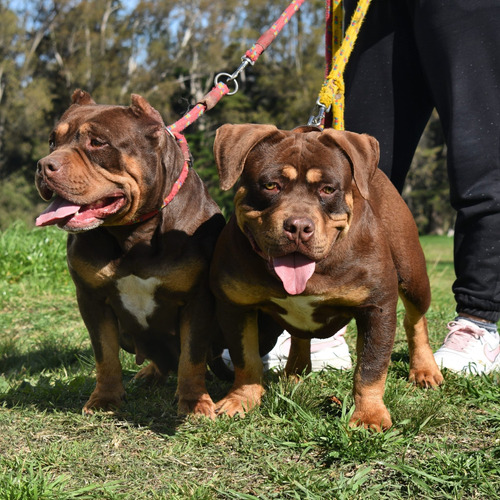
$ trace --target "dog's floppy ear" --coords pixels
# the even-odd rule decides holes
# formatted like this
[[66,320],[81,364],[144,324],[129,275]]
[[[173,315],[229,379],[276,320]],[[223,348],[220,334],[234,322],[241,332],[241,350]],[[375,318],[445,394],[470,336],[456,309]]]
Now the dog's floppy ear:
[[96,103],[91,97],[89,93],[80,89],[78,89],[73,92],[72,97],[72,104],[83,105],[95,105]]
[[242,124],[238,125],[227,124],[220,127],[217,131],[214,146],[214,154],[219,174],[220,182],[220,186],[222,190],[228,190],[234,185],[238,178],[242,173],[245,161],[250,151],[262,140],[267,136],[279,130],[273,125]]
[[362,197],[369,200],[369,188],[371,180],[378,166],[379,158],[379,143],[375,138],[366,134],[361,134],[345,131],[340,131],[333,129],[325,129],[320,137],[329,137],[347,154],[352,164],[354,181]]

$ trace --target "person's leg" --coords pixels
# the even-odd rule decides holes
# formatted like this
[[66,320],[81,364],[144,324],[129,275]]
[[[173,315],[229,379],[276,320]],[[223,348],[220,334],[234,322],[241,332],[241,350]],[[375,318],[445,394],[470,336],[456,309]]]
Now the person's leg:
[[449,326],[450,331],[443,345],[435,354],[438,363],[453,370],[471,373],[486,373],[500,368],[500,351],[496,326],[500,316],[500,62],[500,3],[490,0],[448,0],[444,1],[420,0],[415,11],[416,39],[433,98],[440,117],[448,148],[448,166],[451,202],[457,213],[454,244],[454,257],[456,280],[453,286],[459,316]]
[[500,3],[492,0],[452,0],[442,1],[424,0],[420,2],[415,14],[416,36],[424,68],[442,124],[448,148],[448,165],[452,204],[457,212],[455,231],[455,264],[457,279],[453,287],[459,312],[492,322],[500,320],[500,82]]
[[[401,191],[417,145],[434,106],[421,68],[421,64],[413,33],[411,1],[403,0],[386,0],[379,2],[372,2],[360,31],[345,72],[346,99],[345,108],[345,124],[346,130],[373,135],[379,141],[381,154],[379,167],[385,172],[399,191]],[[357,4],[357,0],[346,0],[346,23],[350,20],[353,11]]]

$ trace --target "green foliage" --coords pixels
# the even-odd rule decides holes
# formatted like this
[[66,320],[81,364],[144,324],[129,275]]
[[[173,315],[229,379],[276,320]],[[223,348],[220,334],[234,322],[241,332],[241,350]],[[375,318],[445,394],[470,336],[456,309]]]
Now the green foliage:
[[194,163],[194,168],[203,180],[212,198],[216,200],[224,215],[227,217],[232,213],[233,205],[234,190],[232,189],[226,192],[222,191],[219,187],[219,179],[214,161],[213,152],[213,147],[214,135],[200,132],[185,135],[191,150],[196,151],[196,157]]
[[0,180],[0,229],[9,227],[15,220],[21,220],[28,225],[33,226],[33,222],[38,211],[42,211],[42,204],[34,185],[33,179],[29,183],[20,171],[18,174],[14,173],[5,178]]

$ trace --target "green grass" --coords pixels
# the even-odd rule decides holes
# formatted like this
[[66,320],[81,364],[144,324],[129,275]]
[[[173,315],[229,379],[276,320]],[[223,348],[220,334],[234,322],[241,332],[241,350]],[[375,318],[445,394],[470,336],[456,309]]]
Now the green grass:
[[[267,375],[267,390],[262,406],[243,418],[220,418],[213,422],[200,418],[177,419],[174,397],[176,379],[171,376],[164,387],[146,387],[132,380],[137,369],[130,354],[121,354],[128,399],[116,414],[99,412],[90,417],[81,415],[81,408],[94,386],[94,366],[89,339],[78,313],[73,287],[65,265],[65,234],[51,228],[30,230],[18,223],[0,235],[0,499],[67,499],[78,498],[121,499],[365,499],[394,498],[423,499],[500,499],[500,375],[467,378],[447,373],[443,389],[424,391],[407,384],[408,358],[400,308],[398,334],[387,382],[386,401],[396,425],[384,434],[349,428],[347,424],[352,407],[352,372],[327,371],[311,374],[296,385],[274,374]],[[437,348],[443,339],[446,322],[454,317],[454,304],[450,289],[454,277],[452,261],[452,240],[445,237],[426,237],[421,240],[426,253],[434,300],[428,315],[432,347]],[[229,387],[212,379],[208,387],[215,398],[221,396]],[[349,327],[348,342],[353,348],[356,329]],[[332,401],[334,395],[342,404]]]

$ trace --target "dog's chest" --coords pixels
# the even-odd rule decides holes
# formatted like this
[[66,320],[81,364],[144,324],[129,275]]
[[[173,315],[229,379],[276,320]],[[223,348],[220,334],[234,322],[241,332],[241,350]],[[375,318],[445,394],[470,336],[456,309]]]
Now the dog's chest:
[[148,319],[154,312],[157,306],[155,298],[155,293],[157,289],[161,284],[160,278],[152,277],[145,279],[140,278],[134,275],[128,275],[117,280],[116,285],[122,305],[127,311],[135,317],[142,328],[148,328]]
[[318,305],[318,298],[309,296],[289,296],[284,299],[274,298],[270,300],[286,312],[278,312],[279,316],[288,324],[300,330],[311,331],[316,331],[325,325],[321,322],[315,320],[314,315]]

